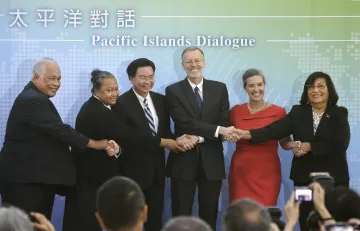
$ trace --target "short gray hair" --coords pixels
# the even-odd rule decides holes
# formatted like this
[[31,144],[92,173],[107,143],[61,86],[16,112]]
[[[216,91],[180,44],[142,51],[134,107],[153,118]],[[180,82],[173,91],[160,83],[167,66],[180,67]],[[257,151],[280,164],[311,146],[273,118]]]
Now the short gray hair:
[[195,217],[185,216],[181,216],[173,218],[163,227],[162,231],[212,231],[211,227],[204,221],[200,219]]
[[186,52],[190,51],[199,50],[203,56],[203,58],[205,58],[204,53],[201,48],[194,46],[190,46],[192,47],[188,47],[184,49],[181,55],[181,59],[183,62],[183,57]]
[[223,230],[226,231],[271,231],[271,218],[269,213],[266,208],[253,200],[248,198],[244,198],[234,202],[227,208],[223,217]]
[[6,207],[2,206],[1,208],[0,206],[0,230],[13,231],[34,231],[34,230],[28,216],[25,213],[25,212],[15,207]]
[[43,58],[37,61],[33,68],[33,69],[32,73],[34,78],[35,75],[41,76],[40,77],[44,75],[45,71],[45,68],[47,64],[57,64],[57,63],[54,59],[46,57],[47,58]]

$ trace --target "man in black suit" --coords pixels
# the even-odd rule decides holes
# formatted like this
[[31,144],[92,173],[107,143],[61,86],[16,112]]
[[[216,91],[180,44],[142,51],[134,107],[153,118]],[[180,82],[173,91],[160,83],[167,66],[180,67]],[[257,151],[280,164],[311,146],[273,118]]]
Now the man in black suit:
[[[77,115],[75,129],[90,138],[114,140],[121,145],[123,151],[130,150],[136,147],[141,146],[144,150],[162,148],[181,150],[179,143],[174,140],[161,138],[161,137],[139,131],[127,125],[125,120],[119,120],[117,115],[114,111],[114,107],[119,96],[118,86],[115,76],[109,72],[96,69],[91,72],[91,76],[92,87],[91,91],[93,95],[83,105]],[[119,156],[110,156],[105,152],[101,150],[94,150],[90,149],[80,150],[73,148],[72,153],[74,157],[77,174],[77,183],[72,192],[68,194],[65,206],[65,210],[63,230],[72,231],[78,230],[99,231],[100,229],[94,215],[96,210],[95,201],[97,189],[106,181],[114,176],[120,175],[119,166]]]
[[171,186],[172,208],[173,216],[184,215],[191,215],[194,196],[197,183],[199,192],[199,216],[209,224],[215,231],[217,218],[218,202],[218,198],[220,193],[222,181],[225,177],[224,155],[221,136],[225,139],[232,139],[237,135],[233,133],[233,127],[227,127],[230,125],[229,112],[229,102],[227,89],[225,84],[215,81],[204,79],[202,72],[205,65],[204,54],[202,50],[196,47],[191,47],[184,50],[182,54],[182,66],[187,74],[187,78],[181,81],[171,85],[166,88],[166,97],[172,119],[175,125],[175,134],[187,134],[194,135],[195,139],[198,143],[195,149],[182,153],[178,154],[171,152],[167,162],[166,171],[167,176],[171,177]]
[[76,177],[75,170],[71,155],[69,150],[69,146],[76,147],[82,149],[87,147],[100,150],[105,149],[109,146],[108,140],[94,141],[77,132],[68,125],[63,123],[55,107],[49,98],[54,97],[60,87],[61,73],[58,65],[54,60],[47,58],[39,61],[34,66],[32,79],[18,96],[15,101],[12,108],[8,119],[4,144],[0,156],[0,180],[2,183],[1,193],[3,203],[10,204],[19,207],[28,212],[39,212],[45,215],[50,220],[53,204],[55,194],[62,194],[66,190],[66,186],[73,185]]
[[[127,73],[133,87],[118,98],[115,108],[119,118],[136,131],[142,131],[144,134],[155,135],[166,138],[174,138],[170,128],[170,117],[165,104],[165,97],[158,93],[151,91],[155,82],[155,66],[153,62],[145,58],[141,58],[135,60],[130,63],[127,69]],[[165,155],[164,148],[146,149],[140,145],[137,147],[135,146],[130,149],[123,149],[123,153],[120,159],[120,170],[123,175],[133,179],[139,184],[144,193],[148,207],[148,220],[145,225],[145,230],[150,231],[156,231],[161,230],[162,224],[162,216],[164,195],[165,173]],[[182,142],[186,141],[182,137]]]

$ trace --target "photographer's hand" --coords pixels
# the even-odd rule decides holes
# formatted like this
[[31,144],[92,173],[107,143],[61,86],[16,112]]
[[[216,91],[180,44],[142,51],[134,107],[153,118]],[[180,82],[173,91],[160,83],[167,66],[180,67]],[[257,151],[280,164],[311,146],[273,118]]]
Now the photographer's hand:
[[293,190],[292,194],[285,207],[285,216],[287,220],[286,227],[285,225],[284,231],[288,231],[293,230],[299,218],[299,210],[301,201],[295,201],[295,193]]
[[325,205],[325,191],[319,183],[315,182],[314,182],[308,186],[313,190],[313,201],[315,210],[318,212],[324,222],[324,223],[328,224],[335,223],[335,221],[332,217]]
[[279,227],[277,226],[278,225],[273,222],[271,222],[271,231],[280,231]]
[[35,230],[40,231],[55,231],[55,229],[51,222],[43,215],[42,214],[33,212],[33,213],[30,214],[35,218],[37,222],[33,222],[32,224]]
[[353,218],[349,220],[348,223],[350,225],[354,227],[359,227],[360,225],[360,219],[356,218]]

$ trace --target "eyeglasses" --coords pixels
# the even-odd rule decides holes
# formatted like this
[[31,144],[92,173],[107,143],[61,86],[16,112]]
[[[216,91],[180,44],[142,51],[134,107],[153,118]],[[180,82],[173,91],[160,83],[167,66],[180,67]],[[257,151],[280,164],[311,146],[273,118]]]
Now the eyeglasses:
[[326,88],[326,84],[319,84],[317,85],[306,85],[307,89],[311,91],[315,90],[315,88],[318,88],[320,90],[324,90]]

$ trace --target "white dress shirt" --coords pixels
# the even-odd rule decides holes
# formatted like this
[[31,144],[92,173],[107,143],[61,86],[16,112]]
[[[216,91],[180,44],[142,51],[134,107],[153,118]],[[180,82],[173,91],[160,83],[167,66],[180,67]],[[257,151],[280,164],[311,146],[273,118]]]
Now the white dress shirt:
[[[100,100],[97,96],[93,95],[93,97],[100,101],[103,105],[109,109],[111,110],[111,106],[109,105],[107,105],[102,102]],[[120,156],[121,152],[121,148],[119,145],[119,151],[116,155],[115,153],[115,158],[118,158]]]
[[[149,108],[151,112],[152,117],[154,121],[154,124],[156,133],[158,132],[158,128],[159,120],[157,115],[156,110],[150,95],[149,92],[145,98],[140,95],[133,89],[133,90],[139,101],[141,106],[145,110],[144,99],[147,99],[147,103]],[[145,113],[145,111],[143,112]]]
[[[198,87],[199,90],[198,91],[200,96],[203,102],[203,78],[201,81],[198,85],[196,85],[189,80],[189,79],[188,77],[188,81],[190,85],[191,86],[194,93],[195,93],[195,87]],[[218,134],[220,127],[220,126],[218,126],[215,132],[214,137],[218,138]],[[203,137],[199,136],[198,137],[199,139],[198,143],[201,143],[205,141]]]

